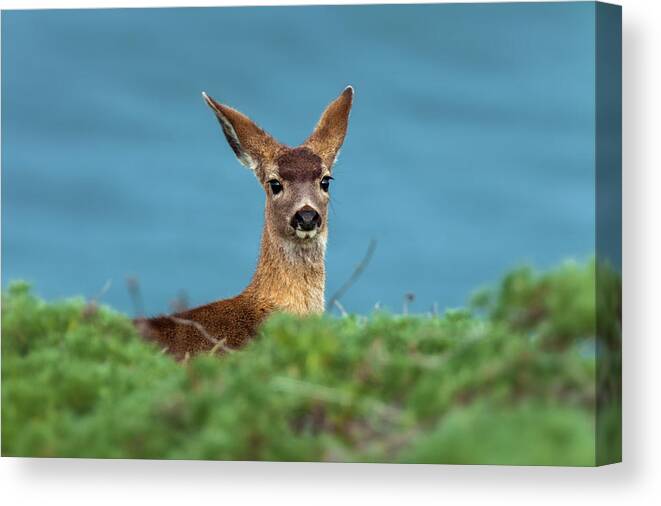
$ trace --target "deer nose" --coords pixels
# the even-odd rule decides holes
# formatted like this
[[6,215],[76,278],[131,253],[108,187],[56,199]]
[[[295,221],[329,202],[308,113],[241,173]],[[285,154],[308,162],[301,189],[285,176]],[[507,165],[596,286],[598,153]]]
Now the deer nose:
[[321,218],[318,212],[309,206],[306,206],[295,213],[291,221],[292,227],[299,230],[308,231],[312,230],[316,227],[320,226],[321,222]]

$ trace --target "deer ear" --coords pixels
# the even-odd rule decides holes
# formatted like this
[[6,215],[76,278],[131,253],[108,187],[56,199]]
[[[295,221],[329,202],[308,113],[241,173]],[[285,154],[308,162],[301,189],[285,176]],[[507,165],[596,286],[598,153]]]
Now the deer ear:
[[322,115],[313,132],[303,145],[307,147],[322,158],[325,165],[329,168],[333,165],[342,145],[347,131],[348,121],[353,99],[354,91],[352,87],[348,86],[337,99],[330,103]]
[[269,161],[275,159],[280,148],[280,144],[245,115],[230,107],[219,103],[203,92],[203,98],[215,113],[230,146],[241,163],[248,168],[255,171]]

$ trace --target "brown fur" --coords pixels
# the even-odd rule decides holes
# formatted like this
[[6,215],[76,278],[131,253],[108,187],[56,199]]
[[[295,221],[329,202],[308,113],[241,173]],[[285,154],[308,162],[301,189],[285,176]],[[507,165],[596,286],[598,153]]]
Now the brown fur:
[[278,173],[282,179],[294,182],[301,181],[315,181],[321,178],[323,170],[321,158],[315,154],[307,147],[299,147],[287,151],[276,159],[276,164],[278,167]]
[[[345,137],[354,89],[349,87],[327,108],[310,138],[300,147],[290,148],[277,142],[243,114],[204,95],[205,100],[215,112],[230,146],[240,161],[253,170],[266,191],[267,199],[258,266],[250,283],[242,293],[233,298],[222,300],[172,315],[135,319],[136,326],[145,337],[155,341],[178,359],[204,351],[241,347],[255,335],[261,323],[272,311],[284,311],[302,315],[323,312],[325,279],[324,258],[328,231],[327,218],[328,194],[320,189],[320,179],[331,172],[334,161]],[[314,236],[300,238],[291,224],[292,216],[301,209],[313,209],[318,212],[320,220]],[[272,194],[268,181],[274,178],[281,182],[283,189],[279,194]]]

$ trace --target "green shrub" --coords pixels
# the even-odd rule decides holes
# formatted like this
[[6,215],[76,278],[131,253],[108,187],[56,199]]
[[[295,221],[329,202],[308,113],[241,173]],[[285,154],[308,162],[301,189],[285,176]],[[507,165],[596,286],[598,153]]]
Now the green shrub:
[[497,289],[481,292],[471,310],[449,312],[442,317],[400,316],[376,312],[368,317],[314,317],[303,319],[277,314],[267,321],[257,338],[243,350],[221,357],[202,355],[181,365],[138,337],[129,319],[107,307],[96,307],[78,299],[47,304],[33,295],[25,284],[12,284],[2,300],[2,443],[4,455],[26,456],[253,460],[410,462],[593,465],[595,460],[594,264],[585,266],[567,265],[541,276],[525,268],[509,274]]

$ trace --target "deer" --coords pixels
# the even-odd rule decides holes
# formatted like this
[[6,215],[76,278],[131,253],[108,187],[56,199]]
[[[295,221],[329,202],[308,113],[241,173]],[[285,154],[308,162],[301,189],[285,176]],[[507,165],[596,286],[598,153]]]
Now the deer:
[[136,318],[133,323],[144,337],[155,342],[179,361],[202,352],[231,352],[242,347],[254,338],[265,319],[274,312],[283,312],[301,316],[323,313],[325,304],[325,256],[328,234],[328,210],[333,169],[346,135],[354,94],[354,88],[348,85],[341,94],[326,107],[310,136],[299,146],[291,147],[279,142],[244,114],[215,100],[203,91],[203,99],[213,112],[231,149],[240,163],[252,171],[265,193],[264,217],[258,259],[251,281],[239,295],[180,312],[148,318]]

